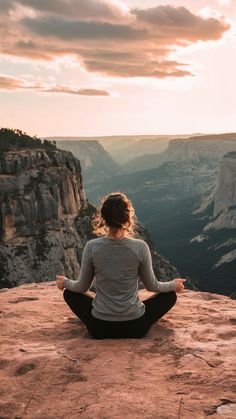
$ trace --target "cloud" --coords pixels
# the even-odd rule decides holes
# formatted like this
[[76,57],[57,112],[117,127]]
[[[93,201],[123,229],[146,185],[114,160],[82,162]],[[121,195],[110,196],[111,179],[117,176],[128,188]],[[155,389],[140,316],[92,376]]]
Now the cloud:
[[71,86],[67,86],[58,84],[50,84],[39,82],[32,82],[19,78],[9,76],[5,75],[0,75],[0,90],[13,91],[20,91],[24,90],[40,92],[51,93],[59,93],[79,95],[86,96],[110,96],[109,91],[92,88],[76,88]]
[[58,39],[67,40],[75,39],[76,40],[95,40],[102,39],[109,40],[107,39],[120,40],[137,40],[142,39],[148,36],[147,30],[134,28],[127,25],[115,24],[104,22],[87,22],[75,20],[66,20],[54,17],[39,18],[33,19],[27,17],[22,20],[21,23],[32,32],[43,37],[51,36]]
[[85,60],[85,65],[88,70],[94,72],[104,73],[111,76],[124,77],[154,77],[158,78],[190,76],[192,72],[179,68],[180,67],[185,65],[180,63],[176,61],[166,61],[168,60],[158,61],[154,60],[149,62],[143,62],[140,60],[139,64],[126,62],[118,63],[116,61],[112,62],[105,62],[101,60]]
[[115,22],[126,19],[128,16],[128,11],[121,7],[118,3],[106,0],[47,0],[18,0],[14,2],[29,7],[38,11],[43,12],[49,13],[54,15],[58,15],[81,19],[84,20],[88,20],[92,19],[106,21],[111,22]]
[[223,32],[229,28],[227,24],[220,20],[213,18],[204,18],[194,14],[184,7],[175,7],[168,6],[160,6],[153,8],[141,10],[137,9],[133,10],[133,12],[136,16],[139,22],[143,22],[151,24],[153,28],[160,36],[172,41],[177,40],[191,42],[213,40],[217,40],[221,38]]
[[[188,46],[198,42],[218,41],[229,28],[229,24],[221,17],[217,18],[200,16],[192,13],[185,7],[161,6],[143,9],[127,9],[121,7],[121,3],[102,0],[47,0],[21,0],[12,2],[12,13],[3,22],[5,36],[4,36],[2,48],[5,55],[14,55],[20,57],[26,57],[33,60],[45,60],[49,61],[62,56],[73,56],[87,71],[105,76],[128,77],[154,77],[158,78],[183,77],[191,75],[191,71],[186,64],[176,58],[177,48]],[[9,1],[5,1],[5,7],[9,8]]]
[[0,7],[1,5],[1,12],[5,14],[6,13],[7,13],[11,10],[14,5],[12,1],[10,0],[1,0]]

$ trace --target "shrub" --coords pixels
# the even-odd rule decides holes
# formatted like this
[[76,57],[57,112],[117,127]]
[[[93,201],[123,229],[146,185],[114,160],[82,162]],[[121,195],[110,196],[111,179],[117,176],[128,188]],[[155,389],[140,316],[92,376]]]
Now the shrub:
[[38,148],[38,147],[46,149],[56,149],[56,145],[55,141],[51,141],[44,139],[43,141],[35,136],[32,137],[21,131],[17,129],[1,128],[0,131],[0,157],[3,152],[15,149],[26,148]]

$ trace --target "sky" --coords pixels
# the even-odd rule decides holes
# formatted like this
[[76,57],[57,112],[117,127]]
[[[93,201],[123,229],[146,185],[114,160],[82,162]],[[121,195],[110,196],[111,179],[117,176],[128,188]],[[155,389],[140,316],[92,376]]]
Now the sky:
[[49,136],[84,136],[207,133],[236,132],[236,0],[39,0],[0,0],[1,20],[0,99],[0,127],[15,128],[40,137]]

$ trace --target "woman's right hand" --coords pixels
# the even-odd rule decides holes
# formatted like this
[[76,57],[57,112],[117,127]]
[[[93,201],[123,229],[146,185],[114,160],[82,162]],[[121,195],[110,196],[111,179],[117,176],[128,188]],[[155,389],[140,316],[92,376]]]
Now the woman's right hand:
[[61,290],[65,289],[64,288],[64,286],[65,276],[56,275],[56,281],[57,287]]
[[182,291],[183,289],[184,291],[185,286],[184,288],[184,283],[186,280],[187,279],[180,278],[176,278],[174,279],[176,286],[176,292],[178,293]]

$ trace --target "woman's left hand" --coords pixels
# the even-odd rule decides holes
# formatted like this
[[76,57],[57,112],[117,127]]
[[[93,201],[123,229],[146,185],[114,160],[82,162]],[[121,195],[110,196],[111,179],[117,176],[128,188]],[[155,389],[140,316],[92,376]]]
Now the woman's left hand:
[[57,275],[56,277],[56,281],[57,287],[61,290],[63,290],[65,288],[64,285],[65,276],[61,276]]

